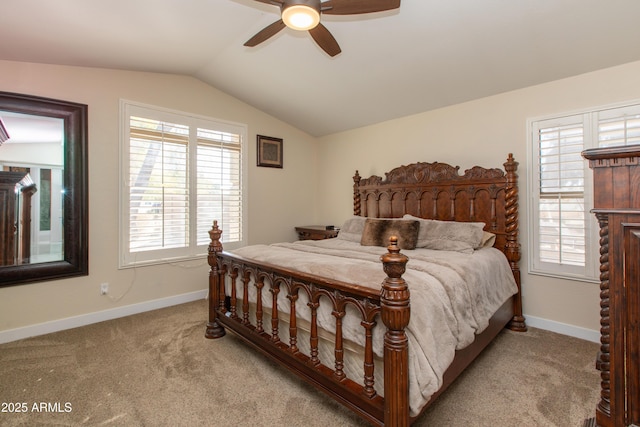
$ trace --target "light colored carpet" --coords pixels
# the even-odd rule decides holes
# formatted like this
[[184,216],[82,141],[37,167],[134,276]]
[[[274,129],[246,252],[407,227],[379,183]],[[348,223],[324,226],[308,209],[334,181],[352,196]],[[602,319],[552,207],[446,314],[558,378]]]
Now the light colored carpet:
[[[231,333],[219,340],[205,340],[206,301],[191,303],[43,336],[0,345],[0,426],[54,425],[181,426],[357,426],[366,424],[340,405],[253,351]],[[504,332],[432,407],[415,424],[421,426],[581,426],[584,419],[594,415],[599,393],[599,374],[593,366],[599,345],[545,331],[533,329],[526,333]]]

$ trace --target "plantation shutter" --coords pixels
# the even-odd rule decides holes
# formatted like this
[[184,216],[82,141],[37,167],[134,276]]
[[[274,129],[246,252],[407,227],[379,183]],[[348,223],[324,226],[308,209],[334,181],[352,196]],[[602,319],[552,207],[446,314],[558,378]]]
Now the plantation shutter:
[[226,249],[232,249],[246,245],[246,225],[244,219],[246,208],[246,126],[159,108],[136,104],[122,100],[121,105],[121,153],[120,248],[119,267],[179,261],[206,256],[210,238],[209,233],[215,219],[223,231],[222,238]]
[[615,106],[574,114],[539,120],[531,122],[532,147],[531,180],[531,231],[530,272],[535,273],[593,281],[597,281],[599,274],[598,254],[599,250],[596,218],[589,212],[592,206],[591,170],[581,154],[583,150],[598,147],[613,147],[640,143],[640,104],[630,104],[623,106]]
[[213,220],[218,220],[220,225],[223,230],[222,241],[242,241],[242,189],[241,134],[231,133],[199,128],[197,132],[197,196],[198,200],[197,211],[197,235],[198,245],[209,244],[208,232],[211,228]]
[[584,129],[582,116],[576,116],[548,126],[540,127],[538,131],[539,153],[539,220],[539,261],[560,264],[585,266],[585,233],[586,229],[585,218],[584,187],[585,176],[584,171],[584,162],[580,154],[584,148]]
[[189,127],[184,125],[131,116],[130,121],[129,165],[129,251],[134,252],[159,249],[185,247],[189,245],[189,204],[188,157]]
[[640,106],[627,107],[601,111],[597,113],[598,127],[598,146],[603,147],[620,146],[636,144],[640,144]]

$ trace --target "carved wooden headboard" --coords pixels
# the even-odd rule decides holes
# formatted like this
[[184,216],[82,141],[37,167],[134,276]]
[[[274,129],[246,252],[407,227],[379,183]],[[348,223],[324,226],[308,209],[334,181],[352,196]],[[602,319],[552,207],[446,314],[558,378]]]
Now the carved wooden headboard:
[[518,264],[521,257],[518,230],[518,201],[517,170],[518,162],[509,154],[503,170],[498,168],[489,169],[477,166],[465,171],[464,175],[459,175],[459,167],[440,162],[428,163],[422,162],[398,167],[387,173],[385,179],[375,175],[365,179],[360,177],[357,171],[354,177],[354,214],[360,216],[387,218],[398,218],[408,214],[427,219],[484,222],[486,231],[496,234],[496,242],[493,246],[504,252],[509,261],[519,287],[520,275]]

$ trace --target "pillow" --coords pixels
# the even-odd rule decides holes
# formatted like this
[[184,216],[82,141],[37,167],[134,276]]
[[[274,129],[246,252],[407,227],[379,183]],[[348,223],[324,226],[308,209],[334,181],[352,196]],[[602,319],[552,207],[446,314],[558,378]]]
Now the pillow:
[[463,222],[422,219],[406,214],[403,218],[407,219],[418,220],[420,224],[420,229],[418,237],[417,247],[439,250],[457,251],[464,253],[471,253],[482,246],[484,242],[484,228],[485,224],[481,222]]
[[419,222],[420,226],[416,247],[421,248],[428,244],[428,223],[433,221],[429,219],[425,219],[406,214],[402,218],[409,220],[415,220]]
[[482,238],[480,247],[491,247],[495,244],[496,236],[495,234],[485,231],[483,233],[483,238]]
[[337,238],[340,239],[353,242],[360,243],[362,236],[366,219],[366,217],[357,216],[353,216],[345,221],[342,226],[339,233]]
[[366,246],[380,246],[384,247],[388,246],[390,237],[395,235],[398,239],[398,245],[400,249],[415,249],[418,238],[418,234],[420,226],[419,222],[415,220],[367,218],[365,223],[360,244]]

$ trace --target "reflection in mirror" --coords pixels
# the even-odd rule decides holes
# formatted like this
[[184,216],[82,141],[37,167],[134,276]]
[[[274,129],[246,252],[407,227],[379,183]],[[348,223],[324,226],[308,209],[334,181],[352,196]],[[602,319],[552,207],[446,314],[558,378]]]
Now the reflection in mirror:
[[21,180],[14,187],[15,195],[14,209],[0,211],[0,215],[7,217],[7,224],[13,225],[14,233],[6,235],[1,238],[5,248],[0,265],[23,264],[63,260],[63,223],[62,198],[64,165],[63,160],[64,145],[63,132],[63,120],[59,118],[45,117],[0,110],[0,119],[8,136],[0,151],[0,180],[5,181],[12,175]]
[[5,286],[88,274],[87,129],[87,106],[71,102],[4,92],[0,92],[0,286]]

